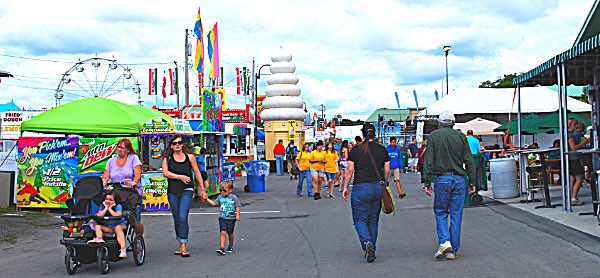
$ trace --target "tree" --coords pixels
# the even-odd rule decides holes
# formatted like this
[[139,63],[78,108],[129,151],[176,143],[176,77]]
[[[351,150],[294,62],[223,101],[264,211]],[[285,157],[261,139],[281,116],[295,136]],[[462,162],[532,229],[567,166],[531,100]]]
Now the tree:
[[496,81],[492,81],[488,80],[483,82],[479,85],[479,88],[513,88],[517,86],[513,83],[513,79],[517,77],[518,76],[517,72],[512,74],[504,74],[503,77],[499,77]]

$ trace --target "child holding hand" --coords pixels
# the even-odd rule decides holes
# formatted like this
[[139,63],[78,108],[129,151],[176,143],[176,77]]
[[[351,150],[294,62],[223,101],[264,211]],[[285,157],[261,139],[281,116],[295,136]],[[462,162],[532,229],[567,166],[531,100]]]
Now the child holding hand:
[[[105,242],[102,237],[104,232],[115,232],[117,240],[120,246],[120,252],[119,257],[123,258],[127,257],[124,231],[126,228],[125,223],[125,219],[121,217],[117,220],[104,220],[105,225],[101,225],[97,224],[94,228],[95,232],[95,238],[89,241],[88,240],[88,244],[96,244]],[[98,212],[96,215],[101,217],[104,216],[122,216],[122,207],[120,204],[116,204],[115,199],[115,190],[107,190],[104,202],[100,207]]]
[[[240,209],[241,205],[236,195],[232,194],[233,188],[233,183],[230,181],[223,181],[220,185],[220,191],[221,193],[215,200],[207,199],[207,202],[213,206],[220,206],[219,226],[220,228],[220,249],[215,251],[220,255],[224,255],[228,253],[234,252],[234,234],[235,222],[240,220]],[[225,250],[226,234],[229,238],[229,246]]]

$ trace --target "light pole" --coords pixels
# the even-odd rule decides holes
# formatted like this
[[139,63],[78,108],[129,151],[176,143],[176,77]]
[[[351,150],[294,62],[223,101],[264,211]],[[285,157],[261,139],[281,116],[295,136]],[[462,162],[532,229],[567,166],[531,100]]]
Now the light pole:
[[446,72],[446,94],[447,96],[449,92],[448,85],[448,54],[451,49],[451,46],[447,45],[443,47],[443,51],[445,52]]
[[261,66],[260,66],[255,76],[254,89],[254,138],[256,157],[255,155],[255,160],[257,160],[258,152],[257,154],[258,138],[258,118],[257,120],[258,110],[257,98],[258,90],[258,79],[260,79],[261,73],[260,73],[262,68],[266,66],[270,66],[269,64],[265,64]]

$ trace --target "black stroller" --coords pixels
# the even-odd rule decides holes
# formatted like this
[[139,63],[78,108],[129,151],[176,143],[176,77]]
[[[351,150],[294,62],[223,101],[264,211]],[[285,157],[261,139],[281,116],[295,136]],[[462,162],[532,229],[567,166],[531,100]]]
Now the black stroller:
[[[122,260],[119,256],[119,245],[116,239],[115,233],[105,233],[103,237],[105,243],[98,245],[89,245],[87,241],[95,237],[95,232],[86,224],[93,219],[102,226],[103,221],[117,220],[122,217],[105,216],[101,217],[95,216],[104,199],[103,187],[101,177],[91,176],[82,178],[76,183],[73,193],[72,199],[66,200],[70,213],[61,216],[69,229],[63,233],[60,243],[66,247],[65,256],[66,271],[72,276],[81,264],[89,264],[97,262],[102,274],[108,274],[111,262]],[[121,183],[112,183],[116,192],[116,200],[123,208],[123,217],[126,222],[125,238],[127,252],[133,252],[133,258],[137,266],[141,266],[145,259],[145,242],[143,236],[135,234],[136,212],[136,206],[139,206],[139,194],[136,189],[121,187]]]

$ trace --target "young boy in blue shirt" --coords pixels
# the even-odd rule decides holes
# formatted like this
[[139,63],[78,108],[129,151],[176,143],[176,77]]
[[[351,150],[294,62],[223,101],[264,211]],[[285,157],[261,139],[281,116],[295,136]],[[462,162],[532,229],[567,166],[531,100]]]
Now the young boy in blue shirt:
[[[234,230],[236,221],[240,221],[240,209],[241,205],[236,195],[232,194],[233,188],[233,183],[230,181],[223,181],[220,185],[220,191],[221,193],[215,200],[207,199],[207,202],[213,206],[220,206],[219,226],[220,228],[220,249],[216,250],[217,254],[222,255],[229,253],[234,252]],[[229,238],[229,246],[225,250],[226,234]]]

